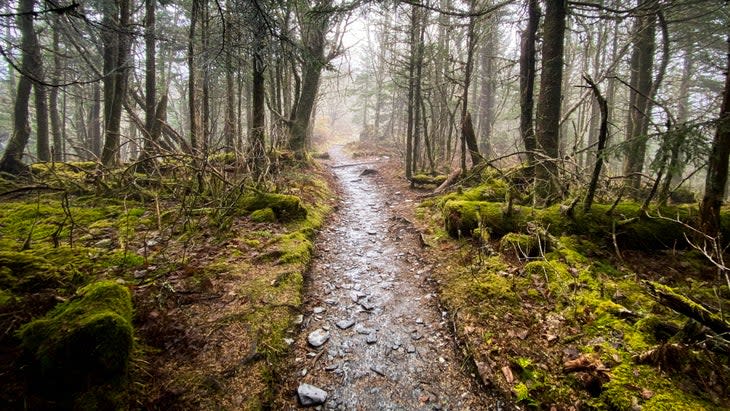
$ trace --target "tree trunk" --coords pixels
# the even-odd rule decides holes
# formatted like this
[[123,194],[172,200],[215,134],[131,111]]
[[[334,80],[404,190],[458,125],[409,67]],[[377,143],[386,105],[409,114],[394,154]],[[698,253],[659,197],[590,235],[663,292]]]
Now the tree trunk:
[[495,119],[495,100],[496,86],[494,78],[496,74],[494,64],[499,23],[498,18],[492,17],[489,21],[489,25],[481,52],[481,79],[479,105],[479,145],[480,151],[487,159],[492,153],[491,142],[493,126]]
[[33,52],[34,46],[37,50],[38,41],[33,26],[33,8],[35,0],[20,0],[18,4],[18,15],[16,19],[18,27],[21,32],[22,60],[21,65],[23,73],[19,80],[14,107],[14,130],[6,149],[0,161],[0,171],[18,175],[26,171],[27,167],[22,161],[23,153],[30,137],[29,108],[30,95],[33,83],[27,74],[33,73],[34,66],[38,63]]
[[253,165],[252,169],[254,181],[258,182],[261,177],[264,173],[265,161],[265,81],[264,77],[266,68],[265,63],[265,40],[267,27],[263,24],[263,16],[259,16],[260,22],[256,24],[254,35],[252,70],[252,103],[251,107],[252,113],[252,120],[250,129],[251,133],[250,138],[251,150],[250,155]]
[[519,63],[520,65],[520,131],[527,155],[528,165],[528,177],[532,177],[534,173],[536,144],[534,132],[533,120],[534,98],[535,69],[536,61],[536,45],[537,33],[540,17],[540,12],[538,0],[527,0],[528,14],[528,21],[526,29],[522,32],[521,39],[521,46]]
[[416,5],[412,5],[411,9],[410,44],[410,53],[408,71],[408,78],[409,82],[408,86],[407,121],[407,126],[405,156],[406,169],[405,172],[406,178],[410,180],[413,175],[413,152],[414,130],[415,104],[415,81],[416,47],[418,37],[417,33],[419,32],[418,25],[419,20],[418,15],[419,9]]
[[98,83],[94,83],[92,90],[92,103],[90,109],[87,127],[87,137],[88,139],[86,148],[90,150],[94,157],[94,160],[98,161],[101,156],[101,106],[101,87]]
[[[475,32],[475,17],[471,16],[469,21],[467,35],[467,58],[465,70],[464,87],[463,91],[461,119],[462,124],[462,167],[466,172],[465,161],[465,149],[469,151],[472,166],[479,164],[483,158],[481,157],[468,110],[469,99],[468,99],[472,73],[473,69],[473,61],[476,39]],[[471,9],[474,9],[474,2],[472,2]]]
[[560,197],[560,191],[558,172],[559,129],[562,85],[564,36],[566,17],[566,0],[547,0],[544,27],[544,41],[542,55],[542,70],[536,120],[536,140],[538,152],[544,157],[539,159],[535,172],[535,195],[538,204],[543,205],[551,204]]
[[104,111],[105,139],[101,159],[104,166],[113,166],[119,162],[119,153],[122,111],[127,89],[127,83],[128,63],[130,42],[128,37],[130,10],[130,0],[119,0],[116,5],[107,4],[103,19],[105,26],[102,36],[104,60]]
[[[290,133],[289,146],[298,158],[303,158],[309,145],[311,136],[311,127],[314,109],[319,87],[321,72],[327,63],[333,56],[325,56],[326,33],[329,27],[329,13],[324,11],[311,9],[302,11],[299,15],[302,42],[305,53],[302,66],[301,90],[296,103],[296,108],[292,110],[293,116],[290,122]],[[330,5],[331,1],[323,1],[320,5],[324,7]]]
[[150,156],[157,145],[156,141],[152,140],[152,131],[155,126],[156,118],[156,107],[157,103],[156,90],[156,40],[155,36],[156,24],[155,17],[157,0],[145,0],[145,136],[144,147],[142,156],[146,158]]
[[650,97],[652,86],[653,64],[655,44],[655,27],[656,15],[651,9],[653,2],[649,0],[640,0],[638,8],[640,15],[636,18],[633,48],[630,65],[631,70],[629,98],[629,110],[627,120],[626,148],[623,172],[626,178],[626,184],[632,195],[636,197],[641,186],[641,175],[645,158],[646,144],[651,110]]
[[600,127],[597,138],[597,147],[595,153],[596,156],[592,176],[586,195],[583,206],[584,212],[588,212],[591,207],[603,164],[603,160],[604,150],[608,135],[608,107],[607,102],[594,82],[589,76],[583,76],[593,91],[600,113]]
[[199,136],[199,126],[197,112],[197,79],[195,61],[195,55],[196,51],[195,44],[195,37],[198,14],[198,0],[192,0],[191,17],[188,39],[188,53],[187,57],[188,73],[188,98],[190,129],[190,145],[193,153],[197,153],[199,146],[198,142]]
[[[52,152],[53,161],[64,161],[63,137],[61,119],[59,114],[58,99],[59,87],[51,87],[49,97],[49,105],[51,129],[53,139]],[[59,43],[59,38],[58,21],[55,17],[52,24],[52,39],[54,71],[53,78],[55,83],[61,82],[61,63]]]
[[720,210],[724,199],[726,183],[728,176],[728,157],[730,153],[730,36],[727,37],[728,49],[725,82],[720,113],[716,126],[716,132],[713,140],[711,152],[708,161],[708,168],[705,185],[705,191],[700,208],[701,229],[708,235],[715,237],[719,234],[720,220]]

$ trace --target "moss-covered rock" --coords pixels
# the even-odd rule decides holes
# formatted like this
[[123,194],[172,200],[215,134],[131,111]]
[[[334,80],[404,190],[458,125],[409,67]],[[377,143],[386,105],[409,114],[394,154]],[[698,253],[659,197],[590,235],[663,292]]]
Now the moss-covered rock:
[[266,222],[276,222],[276,215],[271,208],[267,207],[268,208],[264,208],[257,210],[253,211],[250,215],[252,221],[261,223]]
[[[110,384],[116,387],[125,379],[133,346],[132,309],[130,293],[126,288],[112,281],[100,281],[81,288],[72,299],[57,306],[45,316],[22,326],[18,332],[22,347],[30,359],[30,385],[35,388],[44,396],[54,397],[62,402],[68,402],[99,385]],[[100,394],[112,394],[104,389]],[[108,403],[108,398],[100,402]]]
[[244,198],[240,207],[249,212],[269,208],[273,211],[279,221],[290,221],[300,219],[307,216],[307,212],[302,203],[301,199],[297,196],[291,195],[272,193],[258,193],[258,194]]

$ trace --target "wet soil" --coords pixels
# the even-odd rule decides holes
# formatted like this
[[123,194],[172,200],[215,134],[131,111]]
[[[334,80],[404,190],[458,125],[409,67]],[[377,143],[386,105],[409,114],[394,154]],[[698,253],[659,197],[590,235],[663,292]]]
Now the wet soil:
[[[351,160],[340,147],[330,150],[332,168],[341,189],[341,205],[333,219],[318,237],[315,258],[307,281],[303,323],[284,368],[287,372],[275,403],[275,409],[294,409],[300,406],[296,393],[298,385],[305,383],[318,387],[329,393],[323,409],[363,410],[431,410],[435,409],[484,410],[506,408],[500,400],[490,396],[477,384],[469,362],[459,353],[450,331],[449,316],[439,305],[434,281],[416,230],[400,210],[413,209],[415,193],[391,185],[378,169],[388,163],[385,158]],[[310,341],[314,335],[327,341],[315,348]]]

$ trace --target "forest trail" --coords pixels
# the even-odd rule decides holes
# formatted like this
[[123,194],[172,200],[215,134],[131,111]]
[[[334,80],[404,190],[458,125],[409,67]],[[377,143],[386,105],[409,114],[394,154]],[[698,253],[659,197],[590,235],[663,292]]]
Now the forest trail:
[[331,150],[333,171],[340,185],[341,195],[340,207],[330,224],[318,235],[316,254],[306,285],[303,324],[286,365],[289,375],[282,377],[284,381],[274,405],[276,409],[293,409],[298,407],[297,389],[305,383],[328,392],[323,409],[362,410],[432,410],[436,409],[481,410],[505,408],[499,400],[486,396],[469,375],[469,367],[455,346],[446,312],[441,311],[429,267],[422,259],[417,232],[408,221],[394,212],[400,202],[412,202],[412,194],[395,191],[386,185],[377,171],[378,162],[341,167],[352,162],[343,152],[340,146]]

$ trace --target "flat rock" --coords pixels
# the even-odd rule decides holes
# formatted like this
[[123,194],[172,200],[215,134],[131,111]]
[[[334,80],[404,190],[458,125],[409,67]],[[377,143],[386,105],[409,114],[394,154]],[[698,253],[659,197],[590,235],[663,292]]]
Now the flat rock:
[[326,400],[328,396],[327,392],[315,386],[308,384],[304,383],[299,385],[297,392],[300,403],[304,406],[313,406],[323,404]]
[[322,329],[317,329],[309,334],[307,338],[309,344],[314,347],[320,347],[329,340],[330,336],[329,332]]
[[313,313],[316,314],[320,314],[324,312],[326,308],[318,306],[313,308]]
[[366,338],[366,343],[370,345],[373,344],[374,344],[377,342],[377,338],[376,334],[372,333],[370,334],[368,334]]
[[407,353],[408,353],[412,354],[416,352],[416,349],[414,345],[410,345],[410,343],[406,348]]
[[345,319],[338,321],[336,324],[337,327],[344,330],[345,329],[347,329],[351,327],[355,324],[355,321],[351,319]]

